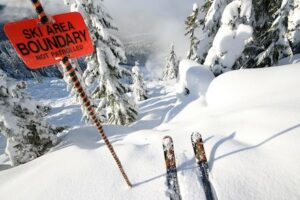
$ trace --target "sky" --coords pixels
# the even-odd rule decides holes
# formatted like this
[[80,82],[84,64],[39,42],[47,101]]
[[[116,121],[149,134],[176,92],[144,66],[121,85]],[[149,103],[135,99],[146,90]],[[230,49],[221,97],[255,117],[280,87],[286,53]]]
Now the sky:
[[162,51],[167,51],[173,41],[175,44],[175,49],[183,55],[187,50],[187,45],[188,41],[184,35],[185,29],[184,20],[191,12],[193,4],[195,0],[126,0],[126,4],[123,0],[107,0],[105,4],[113,17],[115,22],[118,26],[121,33],[125,35],[146,34],[154,35],[157,43],[162,49]]
[[[172,42],[175,44],[175,49],[181,58],[185,55],[188,49],[188,39],[184,36],[185,28],[184,22],[186,18],[192,11],[192,6],[194,2],[200,3],[201,0],[105,0],[104,4],[114,20],[114,23],[118,26],[119,30],[118,34],[124,37],[128,37],[138,35],[150,35],[154,37],[154,41],[160,51],[160,55],[167,54]],[[54,14],[68,11],[67,7],[63,5],[63,0],[41,0],[47,13]],[[5,4],[11,7],[26,8],[31,9],[30,1],[20,0],[0,0],[0,4]],[[7,19],[11,16],[15,19],[23,18],[30,13],[15,12],[16,10],[12,13],[8,10],[5,15]],[[31,15],[33,15],[32,11]]]

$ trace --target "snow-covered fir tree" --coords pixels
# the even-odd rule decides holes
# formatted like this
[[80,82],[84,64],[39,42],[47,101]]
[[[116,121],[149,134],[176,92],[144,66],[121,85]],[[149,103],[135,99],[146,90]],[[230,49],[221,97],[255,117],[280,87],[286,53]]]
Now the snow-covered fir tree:
[[129,97],[128,92],[130,88],[121,83],[121,75],[126,71],[119,66],[119,63],[126,60],[125,54],[123,50],[123,46],[121,42],[108,31],[117,29],[112,24],[111,20],[112,20],[111,16],[105,11],[102,1],[80,0],[65,0],[66,4],[71,6],[71,10],[81,12],[90,31],[91,36],[94,42],[95,52],[87,58],[87,68],[84,73],[83,77],[87,85],[98,84],[92,93],[94,99],[98,99],[99,103],[97,109],[99,117],[104,114],[106,115],[109,123],[124,125],[130,124],[136,120],[137,114],[136,106],[134,100]]
[[34,101],[30,99],[28,95],[23,91],[26,87],[25,82],[17,82],[13,79],[8,78],[1,70],[0,73],[0,131],[7,139],[6,153],[8,154],[13,165],[19,165],[30,161],[42,155],[50,147],[57,143],[57,139],[56,135],[59,131],[60,128],[57,128],[48,124],[43,118],[48,109],[47,107],[38,104]]
[[294,9],[290,12],[288,28],[289,38],[290,42],[291,41],[293,49],[293,52],[296,54],[300,53],[300,0],[295,0],[294,3]]
[[300,14],[299,1],[291,0],[280,0],[276,1],[260,0],[255,1],[251,0],[206,0],[200,7],[201,13],[207,14],[204,17],[200,15],[199,20],[200,27],[203,31],[199,34],[200,40],[197,47],[199,46],[197,58],[198,62],[208,65],[216,75],[234,69],[245,68],[264,67],[276,65],[279,59],[289,56],[300,51],[300,39],[298,39],[300,34]]
[[293,0],[271,1],[262,0],[258,1],[253,1],[253,5],[255,14],[253,41],[247,45],[242,57],[241,57],[237,63],[237,67],[247,68],[266,67],[276,65],[279,59],[292,55],[293,51],[290,45],[290,41],[288,39],[288,18],[290,14],[294,7],[293,4]]
[[0,33],[0,69],[2,69],[8,76],[13,78],[20,79],[34,78],[36,72],[37,76],[53,77],[57,77],[61,78],[61,74],[55,66],[50,66],[48,67],[35,70],[34,71],[27,68],[24,63],[18,56],[11,43],[1,35],[1,31]]
[[223,13],[223,12],[228,4],[232,2],[232,0],[206,0],[206,2],[204,8],[208,9],[207,8],[209,7],[207,14],[205,18],[205,30],[209,31],[208,32],[208,36],[210,37],[214,37],[218,31],[218,30],[221,25],[221,20]]
[[195,3],[193,6],[193,11],[191,15],[187,17],[186,22],[185,20],[186,30],[185,36],[186,34],[189,38],[190,42],[190,48],[187,54],[187,58],[195,61],[199,62],[199,58],[197,53],[198,49],[198,46],[200,41],[197,37],[196,31],[199,26],[200,26],[198,16],[199,18],[199,8],[197,4]]
[[201,13],[200,14],[200,27],[202,30],[198,51],[198,56],[201,64],[204,63],[206,57],[210,48],[212,47],[214,38],[216,35],[220,26],[221,26],[221,19],[223,12],[225,8],[232,0],[205,0],[201,6],[200,9]]
[[204,64],[210,67],[215,75],[223,74],[223,72],[230,71],[234,65],[236,61],[242,54],[246,45],[251,37],[253,32],[252,26],[250,25],[252,13],[252,4],[251,0],[234,0],[226,6],[223,13],[221,21],[221,26],[218,31],[214,39],[213,44],[209,51]]
[[198,52],[197,50],[198,56],[198,62],[202,64],[203,64],[207,55],[209,49],[212,45],[212,39],[210,31],[206,29],[205,22],[205,18],[211,5],[211,0],[205,0],[207,1],[202,1],[202,4],[199,4],[199,15],[198,19],[199,21],[200,37],[198,47]]
[[163,80],[168,80],[177,79],[178,75],[178,71],[179,63],[177,57],[175,53],[174,44],[171,45],[171,50],[167,59],[167,60],[163,74]]
[[262,8],[269,8],[267,12],[265,10],[264,19],[258,18],[256,19],[255,30],[256,30],[253,44],[250,44],[246,50],[245,54],[247,59],[245,63],[242,67],[246,68],[257,67],[263,67],[272,66],[278,63],[278,60],[293,54],[288,37],[288,17],[290,12],[293,8],[293,0],[285,0],[281,1],[268,2],[264,1],[259,3],[254,3],[255,7],[256,13],[263,12]]
[[133,83],[132,88],[133,94],[136,100],[139,101],[145,100],[148,99],[147,89],[145,84],[143,75],[140,69],[139,64],[137,61],[135,65],[132,69],[133,79]]

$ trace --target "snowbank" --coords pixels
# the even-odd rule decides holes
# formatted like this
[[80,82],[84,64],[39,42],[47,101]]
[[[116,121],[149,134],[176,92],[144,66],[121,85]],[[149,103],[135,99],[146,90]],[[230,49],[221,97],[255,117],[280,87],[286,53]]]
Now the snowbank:
[[300,93],[295,91],[293,88],[297,87],[299,84],[300,64],[295,64],[297,65],[284,66],[260,69],[243,69],[226,73],[220,76],[212,82],[207,92],[206,98],[208,106],[215,107],[228,107],[226,108],[235,107],[252,106],[267,105],[281,103],[291,103],[300,98]]
[[205,94],[208,87],[211,82],[215,77],[208,67],[207,69],[207,67],[197,64],[199,63],[189,60],[182,60],[179,65],[179,78],[177,92],[179,95],[183,95],[186,91],[185,92],[185,88],[189,90],[189,95],[194,96],[200,96]]

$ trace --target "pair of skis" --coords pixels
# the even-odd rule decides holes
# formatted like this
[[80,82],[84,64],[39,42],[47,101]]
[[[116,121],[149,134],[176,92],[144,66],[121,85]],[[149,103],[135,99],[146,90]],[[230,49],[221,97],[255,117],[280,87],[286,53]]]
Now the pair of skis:
[[[163,138],[163,147],[164,153],[167,172],[167,177],[168,195],[170,196],[170,200],[181,200],[181,196],[180,191],[177,175],[177,171],[175,157],[174,147],[172,138],[169,136],[167,136]],[[202,184],[203,185],[206,197],[207,200],[214,200],[214,197],[212,191],[211,185],[209,179],[209,175],[208,171],[209,171],[207,160],[205,152],[202,138],[200,134],[195,132],[191,136],[191,140],[195,155],[195,157],[200,173],[200,177]]]

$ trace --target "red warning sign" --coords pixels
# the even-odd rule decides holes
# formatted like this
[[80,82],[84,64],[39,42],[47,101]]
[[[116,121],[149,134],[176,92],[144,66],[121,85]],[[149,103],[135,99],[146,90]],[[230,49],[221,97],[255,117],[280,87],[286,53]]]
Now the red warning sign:
[[66,55],[70,58],[75,58],[87,55],[92,54],[94,50],[90,34],[80,13],[76,12],[54,15],[53,17],[53,23],[41,24],[38,19],[31,19],[5,24],[4,30],[6,34],[16,50],[18,54],[28,67],[32,69],[35,69],[57,63]]

